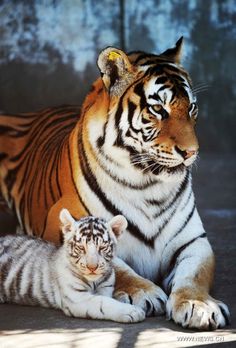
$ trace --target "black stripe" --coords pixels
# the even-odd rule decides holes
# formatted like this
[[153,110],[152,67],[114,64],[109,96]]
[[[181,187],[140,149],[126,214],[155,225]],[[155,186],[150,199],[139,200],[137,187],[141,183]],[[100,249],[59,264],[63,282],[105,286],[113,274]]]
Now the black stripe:
[[139,131],[140,131],[140,129],[136,129],[133,125],[133,118],[136,107],[136,106],[132,101],[128,101],[128,121],[130,126],[132,130],[136,133]]
[[0,162],[6,158],[8,156],[7,153],[3,153],[5,152],[1,153],[0,154]]
[[180,247],[176,250],[171,259],[166,274],[170,274],[174,268],[177,260],[180,255],[186,248],[197,240],[197,239],[202,238],[206,238],[206,234],[205,232],[191,240]]
[[[99,286],[103,283],[104,283],[111,277],[113,270],[111,269],[109,269],[105,275],[97,282],[97,286]],[[102,286],[105,287],[110,287],[114,285],[108,285],[106,286]]]
[[183,180],[173,198],[174,199],[171,199],[167,206],[163,206],[154,216],[154,218],[157,218],[168,210],[177,200],[185,190],[189,181],[190,174],[188,170]]
[[103,127],[103,135],[98,138],[97,141],[97,147],[100,148],[104,145],[105,141],[106,129],[108,121],[106,121]]
[[4,180],[5,183],[8,191],[8,195],[10,193],[16,180],[16,178],[18,170],[16,169],[10,169],[12,170],[8,170],[7,175]]
[[134,88],[134,93],[138,95],[140,98],[140,104],[139,102],[140,111],[141,111],[148,105],[146,105],[147,103],[145,95],[143,86],[143,82],[142,81],[138,83],[137,83]]
[[[43,301],[43,305],[47,307],[52,307],[53,303],[52,304],[47,293],[45,289],[44,288],[44,267],[41,268],[39,268],[39,272],[40,282],[39,287],[40,285],[40,295],[42,295],[42,297],[40,297],[40,302],[42,303]],[[48,284],[49,286],[52,284]]]
[[103,316],[105,314],[102,308],[103,304],[102,300],[101,302],[100,305],[100,312]]
[[[175,264],[177,259],[180,255],[186,248],[197,240],[197,239],[202,238],[206,238],[206,232],[205,232],[200,235],[192,239],[188,242],[183,245],[177,249],[172,257],[170,262],[169,264],[169,268],[173,268],[173,267]],[[171,271],[167,272],[170,273],[170,272]]]
[[7,298],[5,290],[5,282],[8,274],[12,266],[12,264],[13,260],[10,258],[8,258],[6,262],[4,264],[0,265],[0,280],[1,280],[0,284],[1,296],[4,302],[8,302],[12,299]]
[[155,84],[163,84],[169,79],[165,76],[161,76],[156,79]]
[[67,146],[68,154],[68,158],[70,167],[71,179],[72,181],[77,194],[82,205],[85,210],[86,212],[87,210],[88,215],[92,215],[89,210],[82,198],[77,188],[76,184],[74,180],[73,173],[72,163],[70,149],[68,144]]
[[193,194],[192,187],[190,191],[190,192],[186,200],[182,209],[181,208],[182,212],[185,208],[186,207],[187,207],[191,198]]
[[140,54],[133,63],[134,65],[138,64],[140,60],[144,59],[153,58],[151,57],[156,57],[156,55],[154,54],[149,54],[145,52],[141,51],[135,51],[128,54],[140,53]]
[[0,125],[0,135],[5,135],[9,137],[18,138],[23,136],[27,134],[28,132],[28,130],[24,131],[22,131],[12,128],[14,127],[6,126],[2,125],[1,127]]
[[119,102],[118,107],[115,114],[115,127],[117,130],[118,132],[120,120],[123,110],[123,101],[124,95],[120,98]]
[[173,241],[184,229],[192,217],[196,208],[195,201],[191,210],[186,219],[182,225],[174,235],[171,239],[172,240],[169,240],[165,246],[165,247]]
[[[92,190],[102,203],[103,205],[113,216],[122,214],[107,198],[99,186],[96,178],[93,174],[88,162],[83,145],[82,134],[80,134],[80,136],[78,140],[78,144],[79,152],[81,155],[81,168],[83,175],[89,186],[91,190]],[[154,238],[147,239],[141,232],[138,227],[129,221],[128,222],[128,226],[129,226],[128,230],[133,236],[141,241],[150,247],[154,247]]]

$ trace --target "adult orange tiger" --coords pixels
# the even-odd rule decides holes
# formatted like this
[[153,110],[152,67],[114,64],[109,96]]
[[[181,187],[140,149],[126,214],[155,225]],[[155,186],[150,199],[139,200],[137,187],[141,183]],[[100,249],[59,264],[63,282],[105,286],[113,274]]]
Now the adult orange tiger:
[[115,294],[118,299],[136,304],[145,309],[148,315],[162,313],[167,298],[161,287],[169,295],[166,307],[168,316],[184,327],[206,329],[222,327],[228,323],[229,312],[226,305],[212,298],[209,294],[214,268],[213,253],[197,211],[192,190],[190,166],[197,157],[198,143],[194,129],[197,116],[196,99],[192,91],[189,75],[179,64],[182,39],[174,47],[159,55],[135,52],[128,55],[116,48],[108,47],[99,54],[98,65],[102,77],[95,82],[83,105],[81,112],[78,107],[69,106],[47,109],[37,113],[14,115],[2,115],[0,121],[0,180],[2,194],[17,216],[22,230],[29,235],[34,234],[48,240],[59,242],[58,218],[61,208],[67,208],[77,219],[87,215],[94,215],[108,219],[117,214],[125,215],[128,221],[127,233],[120,242],[118,250],[120,258],[116,262],[117,281]]

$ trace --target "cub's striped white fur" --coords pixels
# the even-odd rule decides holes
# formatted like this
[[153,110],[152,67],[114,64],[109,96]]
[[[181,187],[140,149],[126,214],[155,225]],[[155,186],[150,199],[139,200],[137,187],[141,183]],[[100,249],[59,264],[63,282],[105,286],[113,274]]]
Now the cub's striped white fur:
[[35,238],[23,236],[8,236],[0,238],[0,302],[10,302],[29,305],[36,305],[61,309],[66,315],[76,317],[113,320],[120,322],[137,322],[145,319],[145,312],[140,308],[132,305],[119,302],[111,298],[113,293],[115,281],[115,275],[112,263],[116,247],[116,240],[127,226],[127,220],[122,216],[116,216],[107,224],[105,220],[92,217],[85,217],[78,221],[74,220],[67,209],[63,209],[60,214],[64,239],[63,245],[58,248],[54,244]]

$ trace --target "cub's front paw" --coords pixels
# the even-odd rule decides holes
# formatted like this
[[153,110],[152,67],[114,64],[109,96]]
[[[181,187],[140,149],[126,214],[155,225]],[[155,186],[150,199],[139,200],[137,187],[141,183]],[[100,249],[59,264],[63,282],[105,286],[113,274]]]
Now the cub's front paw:
[[123,323],[131,323],[140,322],[144,320],[146,316],[145,317],[145,313],[140,307],[132,305],[125,304],[125,308],[123,313],[117,318],[117,321]]
[[135,279],[128,284],[133,284],[131,285],[123,286],[116,290],[114,294],[114,297],[121,302],[128,303],[135,305],[142,308],[146,313],[147,316],[153,316],[160,315],[165,313],[165,309],[167,297],[163,290],[150,281],[142,278]]
[[168,319],[173,319],[176,323],[181,325],[185,328],[190,328],[204,330],[214,330],[218,328],[221,328],[229,324],[229,320],[230,316],[228,308],[224,303],[216,300],[209,296],[207,296],[197,299],[192,299],[188,296],[185,298],[179,294],[172,293],[167,302],[167,307],[166,305]]

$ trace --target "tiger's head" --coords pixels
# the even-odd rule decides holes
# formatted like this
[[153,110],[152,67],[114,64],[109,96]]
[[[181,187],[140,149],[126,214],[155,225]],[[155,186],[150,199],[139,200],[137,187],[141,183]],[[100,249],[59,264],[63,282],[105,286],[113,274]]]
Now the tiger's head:
[[95,281],[109,273],[111,271],[112,265],[111,261],[115,255],[117,241],[127,226],[127,220],[121,215],[114,216],[108,223],[103,219],[90,216],[84,217],[77,221],[73,218],[67,209],[62,209],[59,216],[61,224],[61,227],[64,238],[63,246],[66,251],[66,255],[69,260],[70,264],[76,273],[90,280]]
[[[109,47],[102,51],[98,59],[98,65],[109,101],[108,108],[110,127],[112,123],[117,132],[112,135],[114,145],[125,148],[130,152],[130,159],[133,164],[146,172],[150,171],[155,174],[165,170],[169,173],[186,168],[192,164],[197,157],[198,149],[198,141],[194,130],[198,111],[195,94],[193,94],[189,75],[180,65],[182,38],[177,41],[174,48],[169,49],[159,55],[149,54],[142,52],[134,52],[127,55],[123,51],[113,47]],[[98,143],[101,147],[106,139],[100,137]]]

